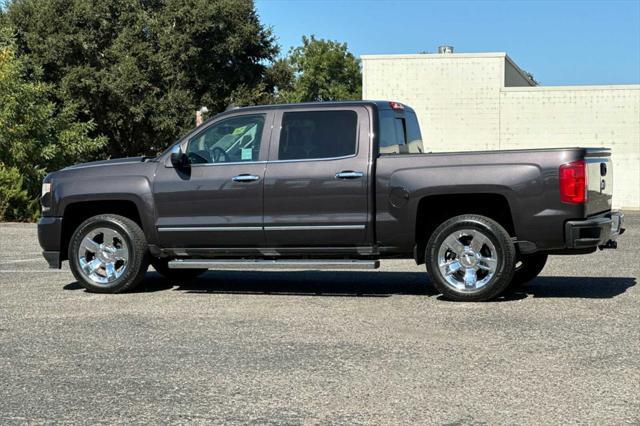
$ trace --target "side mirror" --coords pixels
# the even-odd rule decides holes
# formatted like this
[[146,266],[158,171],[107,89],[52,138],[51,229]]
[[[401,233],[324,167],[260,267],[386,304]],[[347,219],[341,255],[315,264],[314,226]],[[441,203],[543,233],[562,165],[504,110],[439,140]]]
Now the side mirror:
[[189,167],[189,162],[186,154],[181,149],[180,145],[176,145],[172,147],[170,156],[170,160],[175,169],[183,169]]

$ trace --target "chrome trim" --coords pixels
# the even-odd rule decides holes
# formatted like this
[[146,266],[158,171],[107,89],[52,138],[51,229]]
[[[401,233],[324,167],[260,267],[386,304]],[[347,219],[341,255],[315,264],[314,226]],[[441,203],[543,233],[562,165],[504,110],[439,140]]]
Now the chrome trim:
[[[181,256],[199,256],[203,253],[216,256],[221,255],[256,256],[260,255],[265,256],[279,256],[285,258],[289,255],[298,255],[301,253],[313,255],[320,253],[327,258],[326,255],[331,254],[357,254],[371,256],[380,254],[375,248],[362,246],[354,247],[333,247],[329,246],[315,247],[295,246],[287,247],[212,247],[207,247],[190,248],[178,247],[161,248],[163,254],[170,257]],[[224,257],[228,259],[234,257]]]
[[365,225],[310,225],[312,226],[303,225],[299,226],[267,226],[263,227],[255,226],[222,226],[182,227],[157,227],[158,231],[163,232],[176,232],[183,231],[187,232],[202,231],[256,231],[267,230],[276,231],[299,230],[334,230],[365,229]]
[[79,271],[82,276],[93,284],[99,286],[105,286],[109,285],[120,278],[125,272],[128,266],[130,256],[130,252],[126,240],[118,230],[108,227],[100,227],[92,230],[85,234],[77,250],[77,261],[80,266]]
[[355,154],[345,156],[335,157],[320,158],[302,159],[280,160],[253,161],[229,162],[207,163],[199,163],[191,164],[192,167],[201,167],[210,166],[229,165],[252,164],[282,163],[305,162],[328,161],[348,159],[358,157],[357,151]]
[[207,226],[203,226],[201,227],[157,227],[158,231],[163,232],[179,232],[181,231],[186,232],[209,231],[261,231],[264,229],[262,227],[250,226],[241,227],[235,226],[232,227],[228,226],[213,226],[215,227]]
[[231,259],[227,260],[215,259],[179,259],[168,262],[169,269],[202,269],[206,268],[225,269],[236,269],[240,267],[254,266],[257,269],[300,269],[307,270],[330,269],[378,269],[380,262],[377,260],[343,260],[323,259],[315,260],[301,259],[279,260],[257,259]]
[[242,174],[234,177],[231,179],[235,182],[252,182],[257,181],[261,178],[259,176],[246,174]]
[[441,242],[438,252],[438,261],[439,271],[447,286],[452,290],[458,293],[469,293],[478,292],[492,281],[498,270],[499,259],[497,250],[489,237],[481,231],[473,229],[461,229],[453,232]]
[[286,163],[297,162],[324,161],[341,160],[345,159],[354,158],[358,156],[358,150],[356,150],[356,153],[350,155],[337,157],[314,158],[306,159],[301,159],[279,160],[268,160],[268,163]]
[[360,178],[364,176],[364,172],[348,171],[344,171],[342,172],[336,173],[335,177],[338,179],[351,179]]
[[312,226],[304,225],[299,226],[265,226],[264,229],[267,230],[279,231],[296,230],[338,230],[361,229],[365,229],[365,225],[310,225]]
[[192,168],[193,167],[205,167],[214,166],[235,165],[239,165],[260,164],[264,164],[268,162],[266,161],[242,161],[240,162],[229,162],[207,163],[200,163],[190,164]]

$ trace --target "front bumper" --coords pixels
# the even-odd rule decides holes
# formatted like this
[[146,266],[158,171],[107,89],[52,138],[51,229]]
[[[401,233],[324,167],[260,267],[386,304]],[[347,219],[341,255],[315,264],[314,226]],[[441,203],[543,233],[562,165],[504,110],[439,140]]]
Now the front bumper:
[[624,215],[619,211],[612,211],[588,219],[567,221],[565,225],[565,241],[569,249],[608,248],[616,248],[615,240],[625,231],[622,227]]
[[50,268],[61,269],[61,253],[62,219],[61,217],[41,217],[38,222],[37,226],[39,243],[43,250],[43,255],[47,261]]

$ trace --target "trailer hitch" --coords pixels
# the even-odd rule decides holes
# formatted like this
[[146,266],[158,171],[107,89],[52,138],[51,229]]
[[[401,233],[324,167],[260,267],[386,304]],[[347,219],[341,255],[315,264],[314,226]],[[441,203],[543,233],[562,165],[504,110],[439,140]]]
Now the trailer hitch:
[[617,249],[617,241],[613,240],[608,240],[604,245],[600,245],[597,247],[601,250],[606,249]]

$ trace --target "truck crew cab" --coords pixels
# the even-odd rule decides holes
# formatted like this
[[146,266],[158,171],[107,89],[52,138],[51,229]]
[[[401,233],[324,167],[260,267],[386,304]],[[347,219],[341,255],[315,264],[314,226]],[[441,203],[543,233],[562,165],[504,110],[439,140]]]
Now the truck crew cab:
[[478,302],[496,297],[510,286],[528,282],[542,270],[549,254],[589,254],[601,247],[615,247],[615,238],[622,233],[622,213],[611,210],[612,170],[609,148],[572,148],[474,152],[432,153],[424,146],[415,113],[410,107],[391,101],[360,101],[247,107],[224,112],[197,127],[156,158],[137,157],[78,164],[50,174],[43,180],[42,215],[38,225],[39,240],[50,267],[57,268],[67,259],[75,278],[89,291],[115,293],[131,289],[142,280],[150,263],[160,273],[172,279],[192,279],[208,269],[242,266],[316,269],[329,268],[377,268],[381,259],[410,258],[425,265],[432,283],[448,299]]

